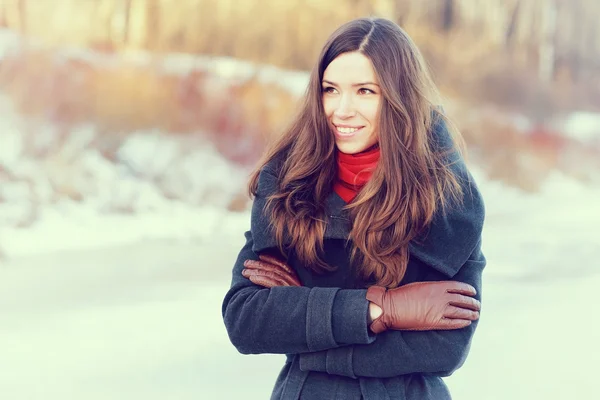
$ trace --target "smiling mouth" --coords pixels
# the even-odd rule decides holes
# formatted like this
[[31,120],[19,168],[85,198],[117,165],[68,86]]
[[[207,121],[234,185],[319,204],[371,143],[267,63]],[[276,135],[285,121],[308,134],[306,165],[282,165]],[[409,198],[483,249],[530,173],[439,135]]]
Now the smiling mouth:
[[363,128],[362,126],[358,127],[347,127],[334,125],[335,130],[337,134],[345,136],[350,136],[357,132],[358,131]]

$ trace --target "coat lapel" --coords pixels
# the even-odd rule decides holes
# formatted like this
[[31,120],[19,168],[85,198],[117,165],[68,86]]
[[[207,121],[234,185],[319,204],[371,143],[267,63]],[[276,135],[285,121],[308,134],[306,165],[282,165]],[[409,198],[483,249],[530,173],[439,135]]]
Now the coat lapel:
[[[470,178],[464,186],[465,194],[462,204],[444,214],[440,212],[435,218],[426,234],[409,244],[410,255],[450,277],[454,276],[469,258],[480,243],[482,227],[484,220],[484,206],[479,191]],[[347,239],[352,228],[348,212],[343,208],[347,204],[334,191],[326,200],[326,222],[325,239]],[[253,207],[251,228],[254,240],[253,251],[258,253],[266,249],[278,247],[270,228],[269,219],[265,214],[263,209],[265,205],[264,197],[258,196],[255,200]],[[291,243],[288,236],[284,241],[284,245]]]
[[[324,236],[325,239],[348,239],[351,228],[350,219],[346,210],[342,208],[347,204],[333,191],[327,198],[325,203],[326,219],[327,224]],[[253,250],[256,254],[266,249],[278,247],[270,226],[270,221],[264,210],[266,203],[265,197],[259,194],[254,200],[251,219],[251,229],[254,241]],[[291,243],[290,239],[287,235],[284,239],[284,245]],[[269,180],[269,177],[264,178]]]
[[327,224],[324,236],[325,239],[348,239],[352,227],[348,213],[344,208],[347,204],[337,193],[332,192],[326,200],[326,204]]

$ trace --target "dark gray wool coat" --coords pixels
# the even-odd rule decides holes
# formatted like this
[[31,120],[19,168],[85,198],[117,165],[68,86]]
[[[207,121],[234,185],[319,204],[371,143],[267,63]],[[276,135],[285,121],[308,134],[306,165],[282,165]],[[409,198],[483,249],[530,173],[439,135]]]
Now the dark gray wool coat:
[[[297,272],[304,286],[264,288],[254,284],[241,275],[245,259],[258,259],[257,253],[276,247],[264,209],[266,198],[277,189],[278,170],[276,161],[265,165],[259,176],[258,193],[253,204],[250,231],[245,233],[246,241],[233,268],[232,284],[224,299],[222,313],[231,343],[243,354],[278,353],[288,356],[275,384],[271,399],[291,400],[300,399],[381,400],[388,399],[421,400],[429,399],[442,400],[451,398],[442,377],[448,376],[462,366],[468,353],[477,322],[463,329],[439,331],[388,331],[375,335],[368,329],[366,289],[371,283],[353,278],[349,261],[351,246],[346,240],[352,225],[344,208],[345,202],[334,192],[327,198],[326,207],[328,217],[325,235],[325,261],[339,268],[334,272],[318,275],[302,266],[292,252],[287,261]],[[453,168],[461,180],[465,195],[463,204],[445,213],[436,215],[427,235],[411,244],[408,268],[401,285],[419,281],[455,280],[469,283],[477,289],[477,299],[481,301],[481,276],[486,262],[481,250],[481,234],[484,218],[484,205],[478,190],[458,153],[452,151]],[[432,133],[436,144],[445,148],[451,144],[445,123],[436,123]]]

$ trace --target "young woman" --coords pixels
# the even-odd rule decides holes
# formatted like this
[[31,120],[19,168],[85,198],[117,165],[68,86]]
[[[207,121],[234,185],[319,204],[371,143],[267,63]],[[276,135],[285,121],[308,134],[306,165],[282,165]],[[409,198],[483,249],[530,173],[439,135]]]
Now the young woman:
[[434,100],[435,90],[419,51],[406,33],[388,19],[362,18],[341,26],[328,40],[311,75],[303,108],[289,129],[268,150],[249,184],[254,198],[250,229],[233,270],[232,286],[224,298],[222,313],[231,342],[243,354],[276,353],[287,354],[287,360],[275,384],[271,399],[436,399],[451,399],[443,379],[462,365],[467,355],[479,315],[482,271],[486,263],[480,249],[484,210],[482,199],[461,157],[442,111]]

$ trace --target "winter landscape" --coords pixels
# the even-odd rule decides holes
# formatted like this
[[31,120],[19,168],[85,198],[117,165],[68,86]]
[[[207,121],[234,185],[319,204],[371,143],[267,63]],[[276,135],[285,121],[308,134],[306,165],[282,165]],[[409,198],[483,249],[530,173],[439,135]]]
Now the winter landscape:
[[[191,136],[160,127],[133,129],[115,140],[93,121],[64,125],[51,112],[44,118],[26,116],[5,87],[0,92],[0,398],[8,400],[267,399],[285,357],[277,355],[243,356],[229,342],[221,317],[221,303],[229,285],[231,269],[250,223],[249,202],[244,198],[245,183],[262,144],[224,144],[208,126]],[[560,162],[554,160],[532,190],[495,177],[475,150],[469,166],[484,196],[487,213],[483,247],[488,263],[485,271],[481,320],[466,365],[446,380],[456,400],[545,399],[593,399],[599,397],[595,374],[600,359],[600,324],[595,319],[600,283],[600,168],[600,114],[581,111],[564,120],[561,137],[570,143]],[[265,67],[257,74],[252,65],[232,59],[210,59],[178,55],[164,58],[160,67],[173,76],[187,76],[191,70],[210,71],[219,88],[223,80],[258,79],[265,84],[284,80],[288,91],[301,95],[308,75]],[[98,65],[108,59],[93,52],[77,51],[64,58]],[[2,32],[3,64],[22,40],[8,32]],[[539,158],[523,157],[521,171],[539,169]],[[146,65],[148,56],[140,52],[132,62]],[[246,148],[253,149],[248,159],[238,160]]]
[[[173,185],[189,185],[176,179],[194,178],[192,171],[203,171],[202,179],[192,183],[189,192],[211,193],[216,199],[201,206],[165,198],[148,177],[134,175],[123,163],[109,163],[92,150],[78,154],[82,169],[72,172],[84,191],[91,190],[85,201],[62,200],[54,202],[42,198],[51,172],[31,159],[19,157],[16,147],[6,151],[20,136],[15,115],[3,111],[3,167],[14,173],[28,173],[39,197],[34,220],[26,228],[19,226],[33,211],[27,186],[4,181],[3,189],[1,244],[5,259],[0,269],[0,341],[2,350],[0,384],[4,399],[199,399],[266,398],[283,359],[279,356],[242,356],[229,344],[220,314],[220,303],[229,285],[230,271],[250,221],[248,211],[229,211],[218,203],[225,204],[246,178],[246,171],[229,164],[207,145],[199,156],[182,161]],[[487,202],[484,250],[487,256],[482,317],[467,364],[447,381],[458,399],[551,399],[595,397],[594,367],[600,360],[600,352],[592,345],[600,339],[600,327],[593,317],[600,277],[597,261],[600,244],[600,213],[597,206],[600,188],[586,185],[557,172],[551,175],[538,193],[527,193],[487,179],[474,164],[472,169]],[[121,151],[130,169],[138,162],[159,163],[156,146],[163,155],[180,144],[149,132],[124,144]],[[125,214],[110,211],[120,205],[135,211]]]

